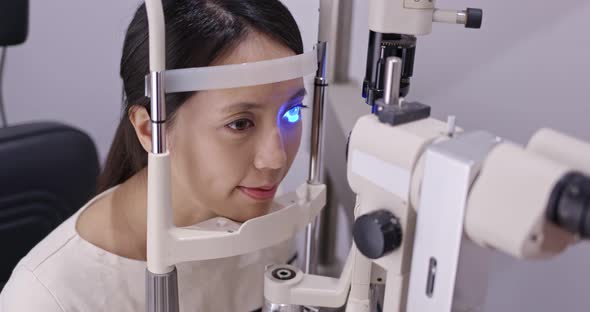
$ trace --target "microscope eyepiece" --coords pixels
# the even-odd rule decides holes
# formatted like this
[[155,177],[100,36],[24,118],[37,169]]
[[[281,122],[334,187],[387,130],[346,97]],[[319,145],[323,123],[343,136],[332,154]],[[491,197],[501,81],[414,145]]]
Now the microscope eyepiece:
[[547,218],[552,222],[567,231],[577,235],[584,239],[590,239],[590,177],[578,172],[571,172],[566,175],[557,183],[552,192],[547,213]]

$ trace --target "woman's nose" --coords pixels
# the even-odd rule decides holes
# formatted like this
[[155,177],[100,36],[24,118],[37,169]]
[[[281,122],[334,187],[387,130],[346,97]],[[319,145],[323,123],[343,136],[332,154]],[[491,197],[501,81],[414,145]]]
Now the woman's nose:
[[280,169],[287,165],[287,157],[279,128],[275,126],[270,132],[263,136],[262,142],[260,142],[254,163],[255,167],[260,170],[267,169]]

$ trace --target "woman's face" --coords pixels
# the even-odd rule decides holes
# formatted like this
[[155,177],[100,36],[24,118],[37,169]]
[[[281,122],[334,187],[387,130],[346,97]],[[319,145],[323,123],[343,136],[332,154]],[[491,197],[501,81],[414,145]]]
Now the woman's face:
[[[170,130],[170,151],[172,159],[172,177],[175,196],[180,196],[184,210],[190,208],[200,215],[207,213],[206,217],[221,216],[241,222],[267,213],[278,186],[287,173],[299,148],[302,128],[300,118],[300,110],[305,93],[303,78],[259,86],[204,91],[198,92],[177,110],[173,125]],[[265,36],[256,33],[250,35],[230,53],[213,65],[245,63],[292,56],[294,52]]]

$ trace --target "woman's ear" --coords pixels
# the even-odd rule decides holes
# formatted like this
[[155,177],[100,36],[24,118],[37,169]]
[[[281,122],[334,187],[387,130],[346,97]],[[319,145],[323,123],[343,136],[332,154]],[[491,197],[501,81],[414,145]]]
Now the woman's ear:
[[129,109],[129,119],[135,130],[135,132],[142,146],[146,152],[150,152],[152,147],[151,138],[151,120],[149,115],[145,107],[136,105]]

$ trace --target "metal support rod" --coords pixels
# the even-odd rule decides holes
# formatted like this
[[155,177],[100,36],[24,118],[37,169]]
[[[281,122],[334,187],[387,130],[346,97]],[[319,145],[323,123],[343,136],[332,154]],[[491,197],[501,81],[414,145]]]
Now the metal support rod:
[[435,9],[433,13],[433,21],[436,22],[452,24],[466,24],[467,20],[467,16],[465,11]]
[[[333,189],[334,185],[334,177],[330,176],[330,174],[325,174],[323,183],[326,184],[327,196],[326,205],[321,213],[320,218],[321,222],[318,227],[318,242],[317,246],[318,254],[318,266],[326,270],[322,272],[322,275],[326,275],[336,277],[335,274],[341,270],[336,254],[337,233],[339,225],[338,222],[338,215],[339,209],[347,209],[338,205],[340,200],[336,191]],[[326,111],[326,115],[330,114]],[[328,116],[325,120],[329,120]]]
[[458,11],[460,12],[456,12],[456,23],[459,24],[463,24],[463,25],[467,24],[467,12],[465,11]]
[[152,153],[157,154],[162,154],[166,152],[166,139],[165,126],[166,118],[165,91],[163,73],[161,72],[152,72],[149,77],[150,89],[150,116],[152,123]]
[[[315,79],[312,118],[311,140],[310,153],[310,163],[308,181],[309,184],[321,184],[321,173],[323,153],[323,137],[324,107],[326,90],[328,85],[326,73],[327,65],[327,42],[319,42],[317,46],[318,54],[318,68]],[[317,219],[306,227],[305,253],[305,260],[304,271],[309,274],[313,273],[317,263],[316,236],[319,218],[315,218]]]
[[152,122],[152,153],[157,154],[161,154],[165,153],[166,149],[165,128],[165,124],[163,123],[156,122]]
[[386,69],[384,91],[384,102],[386,106],[393,105],[399,105],[400,95],[401,74],[402,70],[402,60],[397,57],[388,57],[386,61]]
[[316,217],[316,219],[306,227],[305,253],[304,273],[309,274],[315,274],[317,266],[317,238],[316,234],[317,230],[317,225],[319,222],[319,217]]
[[315,79],[312,118],[311,140],[310,153],[310,163],[308,181],[311,184],[320,184],[321,168],[321,164],[323,153],[322,148],[324,112],[325,95],[328,84],[326,78],[326,62],[327,42],[319,42],[318,47],[319,67]]

